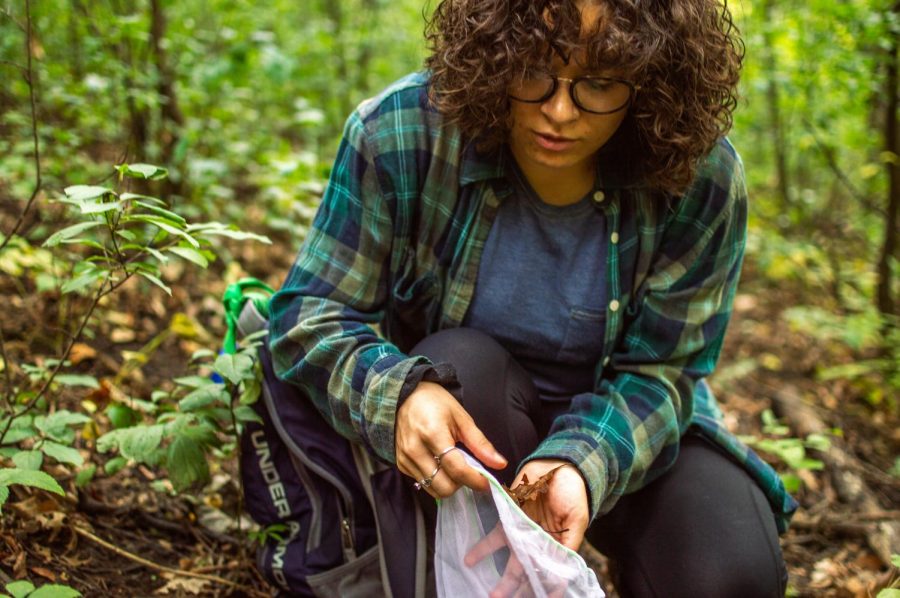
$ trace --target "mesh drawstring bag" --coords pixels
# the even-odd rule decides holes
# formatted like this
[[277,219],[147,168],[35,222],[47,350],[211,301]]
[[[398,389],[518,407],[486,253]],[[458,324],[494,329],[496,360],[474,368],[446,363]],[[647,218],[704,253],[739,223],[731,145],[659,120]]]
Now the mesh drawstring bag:
[[[490,493],[480,493],[463,486],[449,497],[440,501],[438,511],[435,547],[435,573],[438,598],[449,598],[488,595],[500,581],[511,551],[519,559],[527,576],[526,588],[537,598],[555,598],[559,596],[570,598],[603,598],[604,594],[594,573],[579,554],[563,546],[524,513],[502,487],[500,483],[473,458],[463,452],[469,464],[490,482]],[[464,565],[464,558],[468,551],[494,529],[499,520],[510,548],[499,550],[471,567]]]

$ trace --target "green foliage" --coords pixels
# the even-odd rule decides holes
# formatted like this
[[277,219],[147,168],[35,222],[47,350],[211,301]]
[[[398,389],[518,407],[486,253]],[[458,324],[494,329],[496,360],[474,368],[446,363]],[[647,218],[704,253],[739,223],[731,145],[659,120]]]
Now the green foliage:
[[821,470],[824,466],[823,462],[817,459],[811,458],[807,455],[807,449],[811,449],[821,452],[827,452],[832,444],[829,438],[821,434],[810,434],[804,439],[789,436],[790,432],[789,428],[781,424],[770,409],[765,409],[761,415],[764,437],[760,438],[755,436],[742,436],[741,440],[758,450],[774,457],[786,465],[789,471],[781,476],[787,490],[793,493],[798,492],[802,486],[802,481],[796,472],[800,470]]
[[[20,580],[6,584],[5,589],[10,598],[77,598],[83,595],[81,593],[67,586],[59,584],[46,584],[37,588],[30,582],[26,580]],[[0,598],[5,595],[0,594]]]
[[179,491],[208,482],[210,473],[209,461],[216,453],[230,456],[236,448],[237,436],[245,423],[261,421],[250,406],[258,397],[258,366],[256,355],[261,336],[255,335],[245,339],[240,350],[233,355],[225,354],[214,357],[210,352],[202,352],[194,363],[198,371],[216,372],[222,381],[218,382],[207,375],[192,375],[175,379],[176,390],[159,397],[154,410],[145,414],[145,420],[107,432],[97,440],[97,450],[102,453],[117,451],[119,456],[107,463],[107,473],[111,475],[132,461],[166,468],[174,490]]

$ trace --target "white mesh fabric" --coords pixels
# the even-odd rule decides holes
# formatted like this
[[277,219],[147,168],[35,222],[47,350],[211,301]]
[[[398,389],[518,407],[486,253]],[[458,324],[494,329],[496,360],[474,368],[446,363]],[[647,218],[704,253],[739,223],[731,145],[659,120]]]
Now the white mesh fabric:
[[528,578],[527,587],[536,598],[578,597],[603,598],[604,594],[593,571],[589,568],[579,554],[561,545],[527,516],[503,489],[500,483],[474,459],[466,454],[467,462],[490,481],[491,493],[477,493],[466,487],[461,488],[451,496],[441,501],[438,508],[435,555],[435,574],[438,598],[462,598],[472,596],[487,596],[499,582],[506,565],[506,551],[501,550],[468,568],[463,561],[466,553],[495,527],[497,520],[501,523],[511,552],[515,554],[522,564]]

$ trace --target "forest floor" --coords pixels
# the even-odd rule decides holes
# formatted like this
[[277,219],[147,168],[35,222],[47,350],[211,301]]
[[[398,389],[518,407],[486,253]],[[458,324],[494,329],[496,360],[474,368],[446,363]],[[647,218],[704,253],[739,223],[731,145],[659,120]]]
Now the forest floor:
[[[233,463],[213,471],[213,482],[201,492],[175,496],[158,490],[159,473],[143,466],[129,467],[109,477],[100,473],[83,489],[77,491],[71,474],[62,468],[45,467],[68,490],[65,498],[15,487],[0,520],[0,578],[69,584],[87,596],[264,596],[272,593],[252,566],[253,548],[247,539],[248,519],[238,517],[239,488]],[[895,409],[874,408],[863,400],[853,385],[840,381],[821,383],[815,377],[816,365],[850,357],[835,354],[835,348],[790,331],[781,316],[782,310],[800,299],[790,289],[766,287],[749,266],[739,295],[719,371],[713,382],[731,430],[740,434],[760,433],[762,411],[772,408],[780,414],[778,397],[794,397],[815,411],[827,427],[841,430],[839,442],[852,458],[846,466],[867,486],[877,505],[864,510],[843,500],[835,482],[845,471],[799,471],[802,487],[796,495],[802,506],[782,543],[790,574],[789,595],[863,598],[897,581],[897,569],[891,569],[869,544],[873,533],[883,521],[900,521],[900,479],[887,474],[900,450],[900,426]],[[197,275],[188,270],[167,272],[174,291],[172,298],[127,284],[111,300],[72,360],[80,370],[119,386],[132,396],[146,398],[153,389],[167,386],[173,376],[181,375],[191,353],[200,346],[214,347],[223,330],[218,299],[224,289],[223,277],[249,273],[277,285],[292,260],[286,241],[261,250],[237,248],[235,258],[247,271]],[[0,320],[11,358],[31,362],[52,356],[59,340],[52,323],[60,321],[57,296],[38,294],[5,276],[0,284],[0,301],[13,308],[0,311]],[[102,432],[110,425],[100,414],[109,397],[94,389],[60,394],[57,407],[78,411],[87,399],[99,407],[96,418]],[[116,380],[124,361],[122,351],[138,351],[154,339],[162,340],[145,365]],[[192,339],[165,333],[174,314],[185,313],[196,326]],[[78,440],[83,455],[101,466],[110,456],[97,454],[90,439]],[[611,597],[616,595],[606,580],[605,565],[595,552],[584,550],[589,562],[597,567]],[[787,468],[772,459],[781,472]]]

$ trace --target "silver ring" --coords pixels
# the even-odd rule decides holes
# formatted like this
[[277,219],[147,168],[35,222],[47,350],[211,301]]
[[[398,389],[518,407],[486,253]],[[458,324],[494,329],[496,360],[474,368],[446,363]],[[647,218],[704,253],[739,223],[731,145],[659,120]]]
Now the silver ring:
[[431,475],[418,481],[419,482],[414,483],[414,488],[417,490],[430,487],[432,485],[434,476],[440,471],[441,467],[439,462],[435,470],[431,474]]
[[443,457],[450,452],[454,450],[458,450],[460,448],[454,445],[442,450],[438,455],[434,455],[434,457],[440,467],[442,457]]

